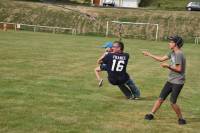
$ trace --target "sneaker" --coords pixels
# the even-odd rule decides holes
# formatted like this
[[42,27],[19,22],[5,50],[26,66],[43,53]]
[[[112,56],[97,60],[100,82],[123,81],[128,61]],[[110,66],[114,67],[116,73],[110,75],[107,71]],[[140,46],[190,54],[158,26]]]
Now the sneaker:
[[99,87],[102,87],[103,83],[103,79],[101,79],[98,84]]
[[132,97],[128,97],[129,100],[140,100],[140,97],[130,96]]
[[140,100],[140,97],[135,97],[134,100]]
[[151,114],[146,114],[145,117],[146,120],[150,120],[154,119],[154,116]]
[[178,124],[181,125],[182,125],[186,124],[186,120],[179,118],[178,120]]
[[133,96],[129,97],[128,96],[128,100],[135,100],[135,97]]

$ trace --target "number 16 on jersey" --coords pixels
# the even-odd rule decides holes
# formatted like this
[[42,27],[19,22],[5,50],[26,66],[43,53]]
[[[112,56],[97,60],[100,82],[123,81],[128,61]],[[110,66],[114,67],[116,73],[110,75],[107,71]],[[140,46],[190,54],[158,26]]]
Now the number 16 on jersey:
[[115,58],[113,61],[111,70],[114,71],[121,72],[123,70],[125,62],[124,60],[119,60],[118,62]]

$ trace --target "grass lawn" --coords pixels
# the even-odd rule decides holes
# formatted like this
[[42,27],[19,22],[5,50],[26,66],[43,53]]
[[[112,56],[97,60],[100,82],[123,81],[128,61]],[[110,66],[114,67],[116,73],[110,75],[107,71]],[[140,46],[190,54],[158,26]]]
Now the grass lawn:
[[110,85],[107,81],[105,71],[102,75],[105,80],[104,84],[102,88],[98,88],[93,70],[96,65],[97,58],[102,54],[103,50],[96,47],[109,40],[114,41],[116,38],[109,38],[82,36],[75,36],[43,33],[23,32],[4,32],[0,31],[0,133],[64,133],[68,132],[79,133],[165,133],[198,133],[200,129],[200,102],[198,102],[200,95],[200,74],[199,70],[200,62],[200,46],[192,44],[186,43],[184,47],[184,51],[187,58],[187,81],[180,95],[178,102],[188,123],[186,126],[178,126],[176,115],[172,110],[168,99],[163,105],[156,115],[156,119],[151,122],[144,120],[144,115],[149,112],[167,78],[168,70],[159,67],[159,63],[153,61],[153,60],[142,55],[140,49],[147,49],[156,54],[164,55],[169,51],[167,42],[159,42],[136,40],[124,40],[125,44],[125,51],[129,52],[131,57],[129,61],[128,71],[142,91],[142,99],[137,101],[127,101],[117,87]]

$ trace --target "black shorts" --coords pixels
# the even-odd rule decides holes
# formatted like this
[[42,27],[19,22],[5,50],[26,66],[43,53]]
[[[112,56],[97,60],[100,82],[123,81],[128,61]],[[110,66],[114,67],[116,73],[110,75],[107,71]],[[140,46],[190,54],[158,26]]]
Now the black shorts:
[[176,103],[178,96],[181,91],[182,87],[183,89],[184,84],[175,84],[168,82],[166,82],[166,83],[162,90],[160,94],[160,98],[163,100],[165,100],[170,93],[171,93],[170,102],[174,104]]

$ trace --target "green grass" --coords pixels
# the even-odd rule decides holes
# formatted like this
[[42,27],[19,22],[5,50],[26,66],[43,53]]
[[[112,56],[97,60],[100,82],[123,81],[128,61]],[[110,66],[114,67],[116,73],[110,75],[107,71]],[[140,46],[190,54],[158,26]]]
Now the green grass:
[[159,63],[154,62],[153,60],[142,56],[140,49],[148,49],[156,54],[166,54],[168,51],[167,42],[160,42],[133,40],[124,40],[126,46],[125,50],[130,53],[131,56],[128,67],[128,71],[142,91],[142,99],[138,101],[130,101],[126,100],[118,88],[109,84],[106,79],[106,72],[102,75],[105,80],[103,88],[98,88],[93,70],[96,65],[95,63],[98,57],[102,54],[103,50],[96,47],[109,40],[114,41],[115,38],[80,36],[60,35],[44,33],[20,32],[4,32],[0,31],[0,132],[5,133],[64,133],[68,132],[81,133],[127,133],[131,132],[146,133],[195,133],[199,132],[200,118],[200,103],[198,102],[200,95],[200,75],[199,71],[200,59],[199,53],[200,47],[193,44],[185,44],[184,49],[187,59],[187,81],[181,94],[178,102],[183,109],[183,113],[188,123],[186,126],[178,126],[176,116],[170,107],[168,99],[158,112],[154,121],[150,122],[144,120],[144,115],[149,112],[161,89],[166,80],[168,71],[159,67]]

